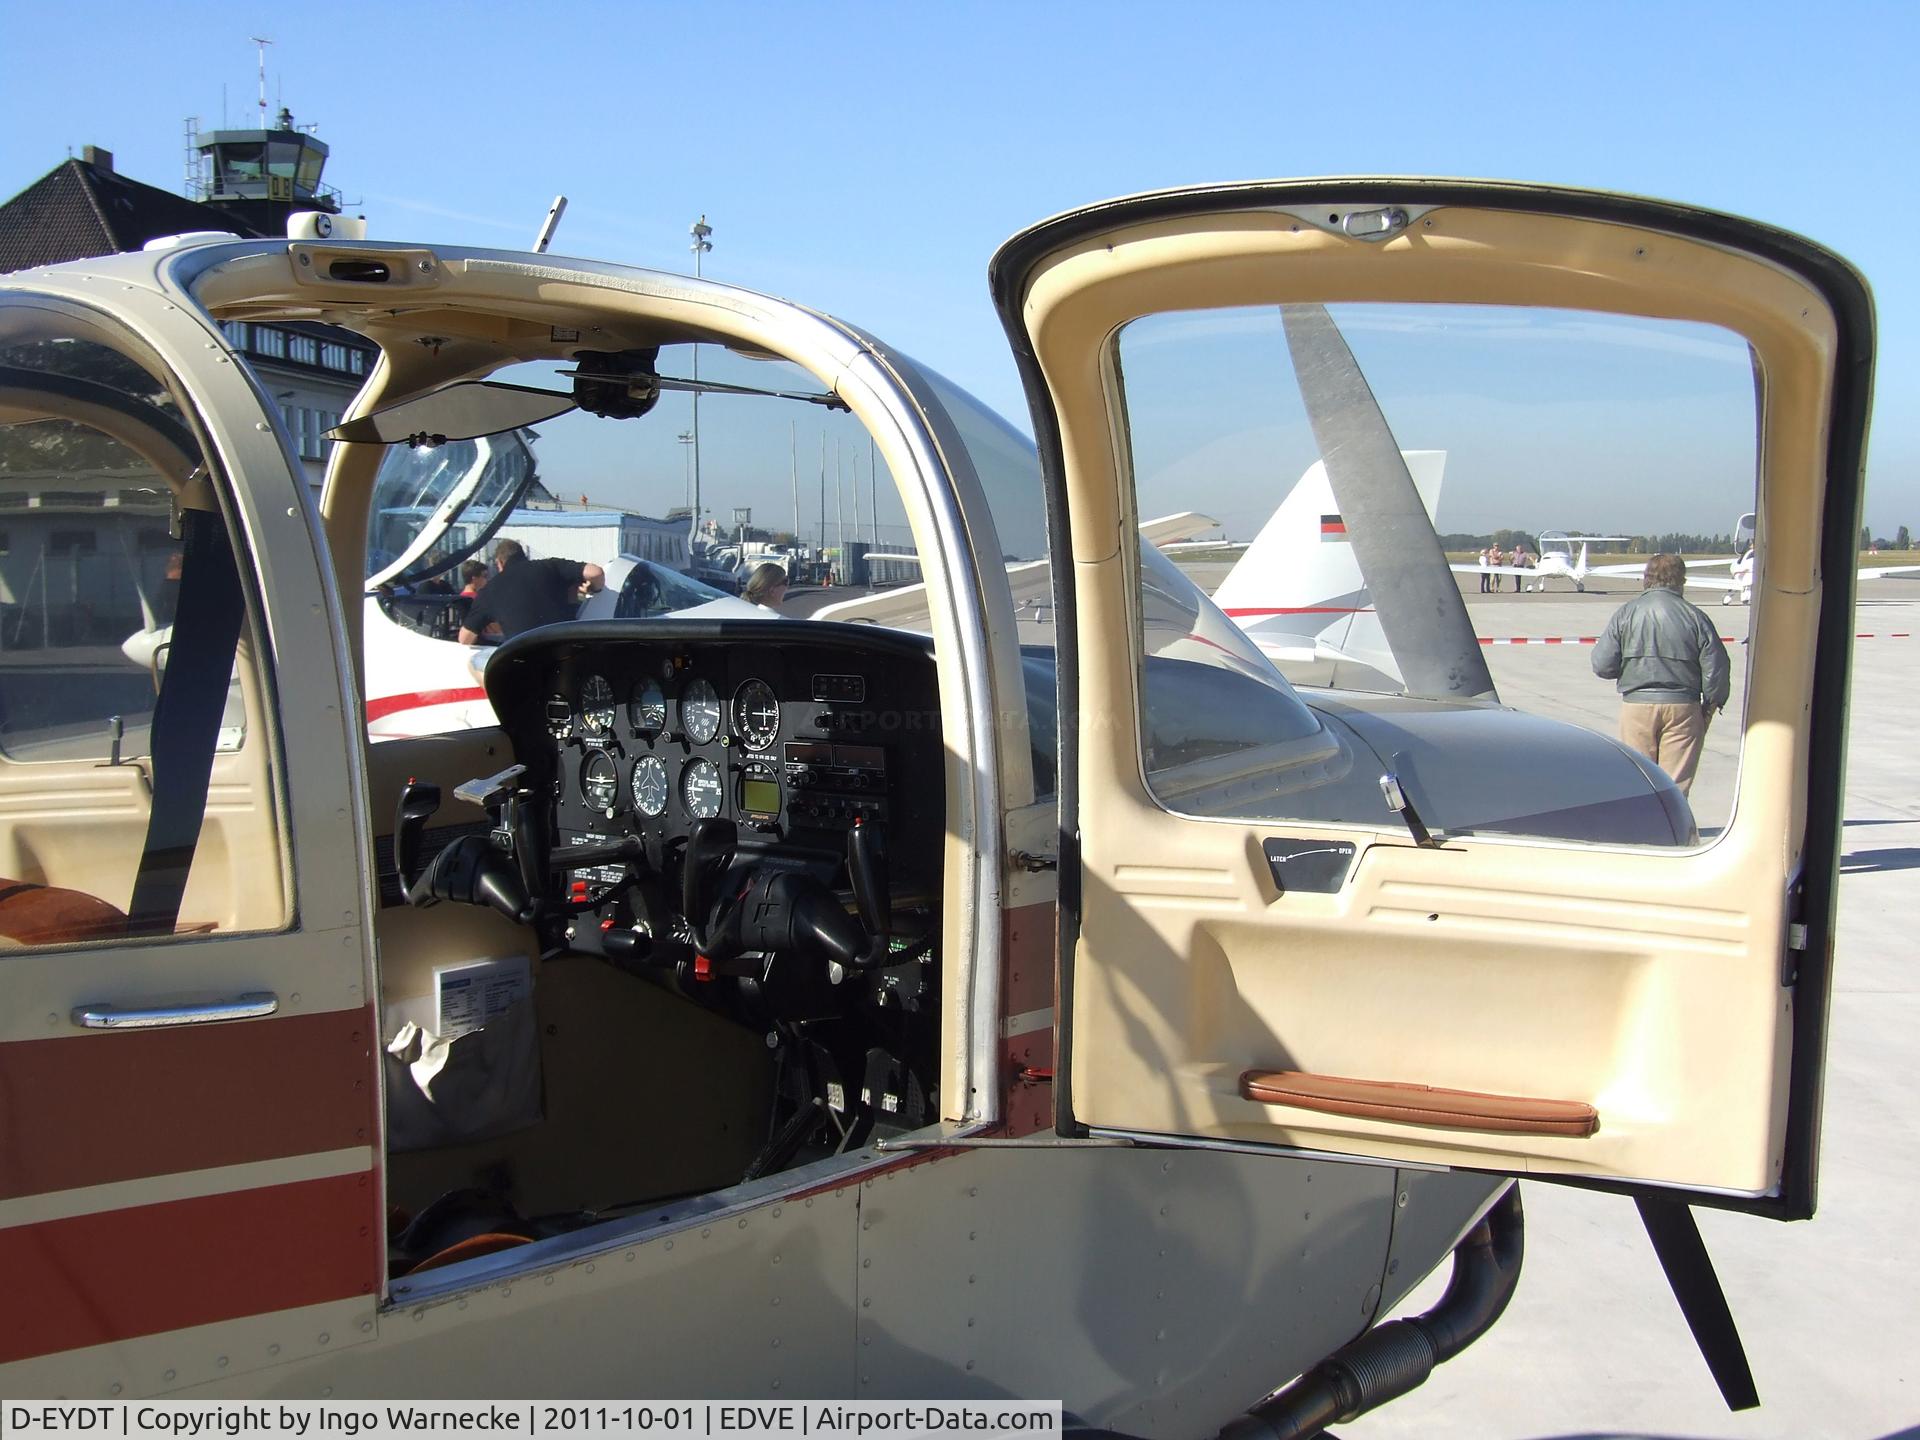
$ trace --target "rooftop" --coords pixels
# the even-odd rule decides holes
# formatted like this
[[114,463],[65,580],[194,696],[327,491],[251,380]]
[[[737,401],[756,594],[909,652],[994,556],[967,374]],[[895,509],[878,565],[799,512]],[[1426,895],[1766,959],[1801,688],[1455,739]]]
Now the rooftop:
[[87,158],[68,159],[0,206],[0,273],[137,249],[158,237],[194,231],[227,230],[247,238],[262,233],[233,213],[114,173],[111,154],[88,147]]

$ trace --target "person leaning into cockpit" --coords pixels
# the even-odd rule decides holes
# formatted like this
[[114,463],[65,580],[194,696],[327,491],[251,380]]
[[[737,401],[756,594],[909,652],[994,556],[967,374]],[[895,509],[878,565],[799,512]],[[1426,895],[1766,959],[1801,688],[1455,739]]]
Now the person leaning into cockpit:
[[743,590],[743,598],[749,602],[776,611],[780,609],[786,594],[788,579],[786,570],[775,562],[764,562],[754,569]]
[[544,625],[572,619],[584,594],[599,592],[605,585],[604,571],[597,565],[560,558],[529,560],[518,541],[502,540],[493,554],[497,573],[473,599],[457,637],[462,645],[481,644],[490,623],[498,625],[504,639]]

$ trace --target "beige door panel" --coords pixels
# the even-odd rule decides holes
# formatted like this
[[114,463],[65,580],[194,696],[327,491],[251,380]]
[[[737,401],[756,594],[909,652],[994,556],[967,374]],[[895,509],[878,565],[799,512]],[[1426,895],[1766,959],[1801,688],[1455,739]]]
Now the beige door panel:
[[[1787,884],[1804,803],[1804,696],[1810,684],[1818,594],[1766,596],[1770,621],[1756,665],[1733,829],[1708,849],[1682,854],[1511,840],[1449,840],[1438,850],[1415,848],[1404,834],[1184,818],[1148,796],[1131,725],[1087,725],[1081,762],[1083,889],[1072,1042],[1075,1118],[1112,1130],[1171,1132],[1512,1171],[1619,1176],[1754,1195],[1774,1187],[1783,1150],[1791,1010],[1780,976]],[[1598,1127],[1585,1138],[1339,1113],[1247,1099],[1241,1081],[1248,1072],[1286,1072],[1594,1108]],[[1083,705],[1096,713],[1132,714],[1137,676],[1131,657],[1101,635],[1120,632],[1132,581],[1120,559],[1080,566]],[[1362,846],[1351,876],[1338,895],[1276,894],[1261,844],[1268,835],[1337,834]]]
[[[388,905],[377,911],[376,929],[380,950],[379,974],[382,1006],[389,1007],[403,1001],[422,1002],[433,994],[436,967],[524,955],[537,968],[535,933],[488,908],[446,904],[427,910]],[[443,804],[428,829],[484,823],[486,812],[455,800],[453,790],[468,779],[492,775],[512,763],[512,751],[501,730],[490,727],[439,735],[386,741],[368,746],[368,779],[373,832],[390,839],[400,791],[410,778],[440,785]],[[399,1023],[390,1015],[383,1019],[383,1040],[392,1040]]]
[[83,891],[116,905],[126,904],[147,827],[150,796],[146,771],[140,764],[50,763],[0,763],[0,875],[15,880]]
[[485,819],[484,812],[455,800],[454,788],[470,779],[489,776],[514,763],[512,748],[497,725],[423,737],[388,740],[367,746],[367,769],[372,828],[375,835],[390,835],[401,789],[411,778],[441,786],[443,807],[431,824],[464,824]]
[[[1745,1191],[1768,1189],[1780,1141],[1771,1095],[1753,1096],[1750,1076],[1784,1069],[1788,999],[1777,983],[1781,927],[1751,923],[1738,873],[1725,874],[1721,893],[1668,880],[1661,867],[1733,870],[1715,857],[1605,855],[1484,842],[1425,852],[1403,842],[1367,844],[1340,895],[1275,894],[1258,841],[1274,831],[1182,820],[1144,807],[1124,824],[1124,848],[1087,836],[1083,929],[1074,1000],[1076,1115],[1091,1126],[1188,1134],[1500,1169],[1611,1174]],[[1503,1122],[1414,1123],[1255,1101],[1243,1093],[1248,1072],[1273,1072],[1441,1089],[1593,1109],[1598,1124],[1589,1138],[1514,1132]],[[1224,882],[1174,895],[1169,869],[1102,859],[1110,849],[1138,856],[1177,843],[1189,874],[1207,871]],[[1638,872],[1639,902],[1597,901],[1596,868]]]
[[[1631,1179],[1746,1196],[1781,1186],[1794,1032],[1785,907],[1804,844],[1810,708],[1822,597],[1819,551],[1839,327],[1823,293],[1803,275],[1725,245],[1594,219],[1446,205],[1383,244],[1354,243],[1272,208],[1204,213],[1204,195],[1190,215],[1079,229],[1020,273],[1019,311],[1043,373],[1059,436],[1078,614],[1080,911],[1068,1035],[1070,1120],[1096,1129],[1190,1136],[1512,1172]],[[1171,813],[1150,797],[1142,770],[1139,580],[1130,542],[1136,510],[1116,338],[1130,320],[1163,312],[1340,300],[1536,305],[1698,321],[1730,328],[1750,341],[1761,388],[1759,530],[1769,548],[1754,602],[1749,692],[1732,826],[1706,846],[1678,852],[1485,837],[1420,849],[1384,808],[1376,828],[1194,818]],[[1336,894],[1278,893],[1261,845],[1280,835],[1351,839],[1359,853]]]
[[[0,765],[0,875],[17,880],[80,891],[124,910],[131,896],[149,825],[150,789],[143,763],[58,762]],[[218,931],[275,929],[284,923],[285,910],[274,808],[259,761],[244,749],[215,757],[204,820],[180,916],[182,928],[210,926]]]

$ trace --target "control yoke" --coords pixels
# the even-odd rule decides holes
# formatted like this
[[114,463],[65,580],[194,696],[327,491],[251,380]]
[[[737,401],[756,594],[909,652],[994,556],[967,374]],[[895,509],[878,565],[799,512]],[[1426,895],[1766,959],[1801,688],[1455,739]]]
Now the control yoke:
[[420,857],[426,822],[439,808],[442,793],[437,785],[411,780],[401,789],[394,830],[396,867],[408,904],[426,908],[443,900],[489,906],[519,923],[531,923],[538,909],[513,854],[497,845],[493,835],[463,835],[437,852],[423,866]]
[[682,880],[682,910],[693,930],[697,949],[711,960],[726,961],[748,952],[807,954],[825,958],[836,984],[850,972],[883,965],[890,954],[891,915],[881,826],[870,822],[857,823],[849,833],[847,860],[858,917],[849,914],[829,886],[802,870],[765,863],[734,873],[738,835],[731,821],[710,818],[694,825],[685,853]]

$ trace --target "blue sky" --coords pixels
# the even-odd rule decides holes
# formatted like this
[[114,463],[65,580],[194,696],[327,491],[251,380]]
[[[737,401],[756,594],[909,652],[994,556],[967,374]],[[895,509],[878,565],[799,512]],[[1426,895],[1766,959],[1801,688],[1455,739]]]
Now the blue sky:
[[123,173],[177,188],[186,115],[243,123],[255,112],[254,34],[270,34],[269,91],[334,147],[329,172],[384,238],[524,247],[555,192],[572,197],[555,250],[684,269],[688,223],[703,211],[716,229],[707,273],[843,314],[947,374],[1024,425],[1023,401],[984,287],[987,258],[1008,234],[1057,210],[1134,190],[1257,176],[1365,173],[1484,175],[1575,184],[1664,196],[1753,216],[1812,236],[1859,265],[1877,293],[1882,343],[1867,514],[1878,531],[1920,522],[1920,422],[1907,402],[1920,375],[1914,82],[1920,7],[1887,5],[1147,5],[437,5],[91,4],[80,12],[21,0],[0,0],[9,72],[0,137],[0,193],[11,194],[87,142],[111,148]]

